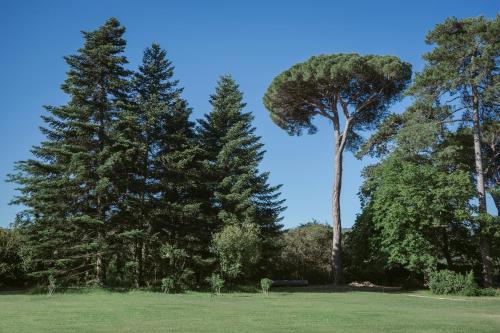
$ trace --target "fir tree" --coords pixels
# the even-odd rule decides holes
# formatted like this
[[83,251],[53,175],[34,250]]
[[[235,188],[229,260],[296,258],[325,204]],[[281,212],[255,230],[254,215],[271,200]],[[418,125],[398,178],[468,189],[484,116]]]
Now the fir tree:
[[122,37],[125,30],[116,19],[111,18],[102,27],[92,32],[83,32],[85,43],[76,55],[65,57],[69,70],[61,89],[71,97],[67,105],[56,107],[45,107],[50,115],[42,116],[47,126],[41,129],[46,139],[32,150],[35,158],[17,163],[18,174],[11,176],[11,180],[20,184],[20,194],[14,201],[27,207],[22,215],[30,243],[34,275],[47,277],[51,275],[68,280],[80,279],[85,273],[94,274],[100,283],[105,283],[106,239],[110,222],[114,215],[115,205],[118,195],[114,180],[120,177],[114,174],[114,168],[120,161],[114,147],[116,119],[127,104],[127,95],[129,71],[124,68],[127,61],[123,54],[126,42]]
[[199,148],[195,143],[193,123],[188,119],[192,111],[181,95],[183,89],[178,87],[178,80],[173,79],[174,71],[172,64],[166,57],[166,51],[162,50],[158,44],[154,44],[145,50],[143,62],[133,79],[136,107],[136,124],[138,129],[135,143],[137,155],[130,163],[136,166],[134,179],[131,183],[131,192],[135,198],[129,212],[135,216],[137,223],[134,230],[129,230],[125,233],[139,240],[136,249],[138,284],[144,283],[144,276],[151,278],[153,273],[166,275],[168,270],[162,262],[160,249],[166,244],[185,250],[191,259],[195,260],[201,232],[197,222],[201,220],[199,212],[200,202],[197,188],[201,180],[199,173]]
[[268,184],[269,173],[259,171],[259,165],[264,155],[263,146],[252,125],[253,117],[250,112],[244,112],[243,95],[235,81],[228,74],[221,77],[216,88],[215,94],[210,97],[210,103],[213,108],[212,112],[199,121],[199,136],[200,144],[204,150],[204,160],[206,176],[206,186],[208,190],[210,206],[208,213],[208,221],[212,232],[220,231],[225,225],[257,224],[260,228],[261,236],[264,242],[265,259],[273,248],[273,240],[280,232],[280,213],[285,209],[282,205],[284,201],[279,199],[279,189],[282,185],[272,186]]

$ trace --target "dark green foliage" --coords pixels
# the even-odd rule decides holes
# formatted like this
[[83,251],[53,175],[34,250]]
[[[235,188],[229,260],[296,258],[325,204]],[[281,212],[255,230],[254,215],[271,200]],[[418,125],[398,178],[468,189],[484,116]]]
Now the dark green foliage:
[[[159,272],[165,276],[167,282],[168,280],[170,285],[170,290],[181,291],[187,290],[195,286],[196,281],[195,274],[190,265],[191,261],[189,249],[180,248],[170,244],[166,243],[160,247],[160,256],[161,260],[159,264]],[[162,284],[166,281],[163,278]]]
[[[264,152],[253,127],[251,114],[242,112],[241,93],[234,82],[226,77],[211,100],[214,109],[198,139],[193,123],[189,119],[191,111],[174,76],[174,67],[158,44],[153,44],[145,50],[142,64],[134,75],[125,68],[123,28],[116,19],[110,19],[96,31],[83,33],[86,44],[76,54],[65,58],[69,66],[68,76],[61,88],[71,99],[67,105],[46,108],[50,115],[43,117],[46,125],[42,130],[46,140],[32,150],[35,158],[17,163],[17,173],[10,176],[10,180],[19,184],[20,195],[13,202],[27,207],[18,217],[19,234],[24,238],[19,257],[36,282],[46,285],[53,279],[57,284],[104,285],[115,287],[159,287],[167,281],[169,290],[179,291],[199,286],[213,270],[215,258],[210,249],[213,235],[227,226],[243,227],[249,223],[255,226],[259,262],[251,260],[253,267],[239,267],[245,274],[254,274],[265,266],[275,249],[276,238],[280,233],[279,216],[283,209],[278,187],[267,185],[268,173],[259,172],[258,167]],[[13,267],[2,266],[2,274],[9,274]]]
[[240,226],[254,223],[258,228],[261,241],[262,260],[260,262],[261,268],[269,267],[269,260],[276,252],[276,239],[280,232],[280,215],[284,208],[279,191],[280,185],[272,186],[268,184],[269,172],[260,172],[259,165],[264,155],[263,146],[252,125],[253,117],[251,113],[242,111],[245,105],[242,100],[243,96],[237,84],[229,75],[221,77],[216,88],[215,94],[210,97],[210,102],[213,108],[212,112],[206,115],[204,119],[199,120],[198,132],[200,145],[203,149],[206,191],[207,198],[203,201],[210,203],[204,206],[206,216],[207,232],[212,233],[218,232],[226,225]]
[[500,82],[498,78],[498,62],[500,54],[500,42],[498,38],[500,31],[500,15],[491,20],[482,17],[470,18],[460,20],[453,17],[438,25],[427,35],[426,42],[434,46],[432,50],[422,56],[427,62],[422,73],[417,75],[414,83],[410,89],[410,93],[416,97],[419,103],[427,106],[424,110],[435,107],[445,110],[435,119],[430,119],[430,123],[435,123],[436,128],[455,122],[461,122],[463,126],[472,128],[474,155],[474,173],[478,201],[477,234],[479,239],[478,246],[482,259],[484,284],[489,287],[492,282],[492,263],[490,253],[491,249],[492,229],[496,228],[487,212],[485,169],[483,154],[482,126],[489,123],[497,123],[500,119],[498,98],[500,89]]
[[376,175],[378,184],[374,190],[372,197],[373,221],[376,229],[380,230],[381,248],[388,256],[388,264],[400,264],[410,271],[421,272],[436,267],[439,260],[444,259],[447,267],[453,267],[455,254],[453,250],[462,242],[471,237],[467,227],[471,212],[469,201],[472,197],[474,192],[469,175],[465,172],[447,172],[434,166],[424,159],[414,161],[405,161],[394,156],[380,165]]
[[380,230],[376,228],[373,222],[373,209],[368,207],[363,207],[362,212],[358,215],[354,224],[349,233],[345,234],[343,251],[344,258],[346,281],[368,281],[380,285],[389,285],[400,284],[408,275],[406,270],[401,271],[396,267],[387,267],[387,254],[381,250],[381,237]]
[[18,229],[6,229],[0,228],[0,286],[19,285],[25,282],[25,268],[23,265],[22,251],[23,247],[22,237]]
[[[435,183],[433,187],[441,192],[428,193],[427,197],[437,195],[442,199],[444,193],[450,203],[464,202],[466,195],[458,186],[453,190],[451,175],[461,173],[463,181],[469,176],[471,182],[476,184],[477,205],[469,207],[470,213],[463,216],[463,231],[455,235],[450,231],[450,241],[457,237],[455,255],[450,253],[450,258],[463,258],[456,263],[464,263],[466,267],[477,269],[477,254],[481,256],[484,285],[491,285],[493,258],[498,257],[494,236],[498,227],[497,219],[486,213],[486,189],[495,198],[499,170],[498,166],[499,136],[496,128],[499,120],[498,99],[499,84],[498,77],[498,61],[500,53],[498,34],[500,21],[498,16],[492,20],[482,17],[462,19],[450,18],[435,27],[427,36],[426,42],[434,47],[422,57],[427,61],[423,71],[417,75],[408,92],[415,98],[414,104],[402,114],[390,116],[360,150],[360,155],[367,154],[379,156],[399,154],[399,158],[414,160],[419,164],[421,157],[428,161],[436,171],[432,171],[436,180],[441,179],[444,183]],[[448,224],[456,211],[442,200],[433,202],[429,210],[425,204],[418,210],[426,216],[441,220],[442,225]],[[429,220],[420,217],[411,225],[420,225],[422,220]],[[424,180],[420,190],[427,191]],[[432,251],[439,258],[437,248]],[[416,181],[420,182],[420,178],[415,177]]]
[[113,219],[119,195],[116,182],[121,176],[114,168],[119,164],[121,155],[115,146],[115,126],[122,111],[127,108],[127,97],[129,86],[127,79],[130,73],[123,66],[128,62],[123,55],[125,41],[122,37],[125,30],[116,19],[110,19],[96,31],[83,33],[85,44],[76,55],[64,57],[69,66],[68,75],[61,89],[70,96],[69,104],[58,107],[45,107],[50,115],[42,116],[47,126],[41,129],[47,140],[32,149],[34,159],[19,162],[16,167],[18,173],[10,178],[19,184],[20,195],[13,201],[28,208],[20,215],[31,251],[32,276],[43,278],[53,275],[65,281],[78,281],[89,274],[94,275],[102,284],[105,280],[104,259],[109,251],[106,241]]
[[[193,123],[189,121],[191,110],[181,95],[183,89],[178,87],[178,80],[173,79],[174,69],[165,52],[157,43],[145,50],[142,64],[132,80],[134,96],[134,107],[124,135],[128,140],[129,150],[133,152],[129,157],[127,164],[130,176],[124,189],[127,194],[123,203],[122,221],[131,220],[131,224],[122,224],[123,230],[118,235],[127,246],[129,259],[135,266],[135,285],[140,286],[157,283],[156,277],[168,275],[174,279],[177,288],[182,289],[196,280],[192,271],[203,262],[201,255],[208,253],[209,235],[203,232],[199,184],[203,183],[201,176],[200,150],[196,143]],[[183,269],[177,277],[161,255],[166,245],[187,251]],[[191,273],[185,273],[188,266]]]
[[339,118],[336,108],[341,108],[344,112],[348,112],[348,117],[352,117],[351,134],[349,134],[349,146],[355,148],[359,143],[360,137],[357,132],[375,127],[387,111],[387,107],[399,98],[400,94],[405,88],[411,76],[411,65],[402,61],[396,57],[371,55],[363,56],[356,54],[336,54],[315,56],[303,63],[296,64],[275,78],[264,97],[264,103],[270,112],[272,120],[291,134],[300,134],[302,129],[307,129],[311,134],[317,130],[312,123],[314,116],[327,114],[329,118]]
[[275,273],[278,279],[303,279],[307,280],[311,283],[328,283],[331,279],[331,244],[332,228],[314,221],[286,231],[282,237],[282,246],[281,257],[279,263],[278,272]]
[[478,285],[474,278],[474,275],[472,271],[465,275],[448,270],[443,270],[439,271],[432,271],[429,275],[428,288],[435,294],[441,295],[442,294],[452,294],[467,296],[496,296],[496,291],[491,288],[481,289]]

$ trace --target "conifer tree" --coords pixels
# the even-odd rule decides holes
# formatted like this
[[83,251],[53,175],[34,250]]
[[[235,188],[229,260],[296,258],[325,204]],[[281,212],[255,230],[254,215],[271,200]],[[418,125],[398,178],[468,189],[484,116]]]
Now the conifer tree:
[[126,42],[122,37],[125,30],[116,19],[111,18],[102,26],[93,32],[83,32],[85,43],[76,55],[65,57],[69,70],[61,89],[71,98],[67,105],[56,107],[45,107],[50,114],[42,117],[47,125],[40,130],[47,138],[32,150],[34,158],[17,163],[17,174],[11,176],[11,180],[20,184],[20,194],[14,201],[27,207],[22,216],[31,245],[30,249],[35,276],[46,277],[50,275],[67,280],[78,280],[86,274],[94,274],[99,283],[105,283],[105,272],[108,230],[116,208],[115,203],[119,195],[114,179],[120,178],[114,172],[114,168],[119,162],[119,155],[114,148],[116,119],[128,103],[128,81],[129,71],[124,68],[127,61],[123,54]]
[[265,242],[263,251],[268,253],[262,257],[267,257],[273,246],[271,240],[280,233],[280,213],[285,209],[282,205],[284,200],[279,199],[279,189],[282,185],[272,186],[268,183],[269,172],[259,172],[259,166],[264,154],[263,145],[260,141],[260,137],[255,134],[255,128],[252,124],[253,118],[252,114],[244,111],[243,95],[235,81],[228,75],[224,75],[218,82],[215,93],[210,98],[210,103],[213,108],[212,112],[199,121],[199,139],[204,151],[205,167],[210,206],[208,216],[211,232],[217,232],[227,225],[255,224],[259,226],[262,238]]
[[174,69],[171,62],[166,57],[166,51],[162,50],[158,44],[153,44],[145,50],[143,62],[133,80],[136,107],[135,119],[138,130],[135,143],[137,155],[132,155],[131,165],[136,165],[135,174],[131,183],[132,192],[135,196],[135,201],[130,207],[130,212],[137,222],[135,229],[125,232],[139,240],[136,249],[138,284],[144,283],[144,275],[151,276],[153,271],[162,274],[169,274],[161,264],[161,248],[167,244],[169,248],[173,247],[183,249],[189,254],[190,259],[196,260],[201,232],[198,225],[201,220],[199,211],[200,204],[197,188],[202,180],[199,176],[199,148],[195,142],[194,125],[189,119],[191,109],[181,95],[183,89],[178,87],[178,80],[173,79]]

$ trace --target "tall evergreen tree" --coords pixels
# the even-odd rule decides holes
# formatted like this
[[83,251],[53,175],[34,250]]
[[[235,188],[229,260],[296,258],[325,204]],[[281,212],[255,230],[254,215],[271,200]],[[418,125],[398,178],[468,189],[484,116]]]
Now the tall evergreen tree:
[[178,80],[173,79],[174,71],[172,64],[166,57],[166,51],[162,50],[158,44],[153,44],[144,51],[143,62],[133,80],[136,107],[135,112],[135,144],[137,154],[132,156],[131,165],[135,165],[134,176],[131,182],[132,203],[129,215],[133,214],[137,222],[134,229],[125,232],[137,240],[136,249],[137,275],[138,284],[143,284],[145,276],[150,278],[152,273],[161,274],[171,274],[160,263],[161,247],[168,243],[170,247],[185,249],[194,262],[198,257],[202,235],[201,222],[199,192],[198,188],[201,181],[199,160],[200,150],[195,141],[194,125],[189,119],[191,109],[181,95],[183,89],[178,87]]
[[490,286],[492,282],[492,260],[490,250],[492,236],[490,231],[497,226],[492,226],[487,211],[484,151],[482,135],[482,127],[488,123],[497,123],[499,119],[499,110],[498,97],[500,86],[498,78],[500,47],[498,36],[500,29],[500,15],[491,20],[482,17],[462,19],[458,19],[453,17],[438,25],[426,37],[426,43],[435,47],[430,51],[422,56],[427,63],[422,72],[417,75],[409,91],[424,107],[420,109],[420,113],[430,118],[428,110],[442,110],[439,114],[430,114],[434,118],[431,122],[438,128],[450,123],[459,122],[472,129],[475,170],[475,179],[479,211],[478,222],[479,247],[483,264],[483,278],[485,286]]
[[215,93],[210,98],[210,103],[213,108],[212,112],[199,121],[199,139],[204,151],[204,158],[207,175],[207,184],[210,206],[208,213],[211,233],[218,231],[224,226],[234,224],[254,223],[260,227],[261,236],[264,241],[264,257],[268,257],[273,247],[273,238],[279,234],[281,228],[280,222],[280,214],[284,209],[283,204],[284,200],[279,199],[279,189],[282,185],[272,186],[268,183],[269,172],[259,172],[259,165],[264,155],[263,146],[255,132],[255,128],[252,124],[253,118],[252,114],[244,111],[243,95],[235,81],[228,75],[224,75],[218,82]]
[[41,129],[46,138],[39,146],[34,147],[32,151],[35,158],[19,162],[16,166],[18,173],[11,176],[11,180],[20,184],[20,195],[13,201],[28,207],[22,214],[30,243],[35,275],[40,276],[54,275],[69,280],[78,279],[86,273],[93,274],[100,283],[105,283],[106,240],[109,225],[115,214],[115,205],[118,195],[116,185],[113,180],[118,178],[113,168],[120,162],[118,153],[115,149],[115,125],[120,113],[128,103],[128,81],[129,71],[124,68],[127,61],[123,54],[126,43],[122,37],[126,29],[113,17],[94,32],[83,32],[85,43],[76,55],[65,57],[69,70],[61,89],[71,97],[68,104],[58,107],[45,107],[50,115],[42,116],[47,126]]

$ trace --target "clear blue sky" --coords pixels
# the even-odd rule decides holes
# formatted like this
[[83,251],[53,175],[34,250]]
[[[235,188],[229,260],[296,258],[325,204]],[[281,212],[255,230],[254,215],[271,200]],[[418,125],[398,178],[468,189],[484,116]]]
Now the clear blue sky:
[[[293,64],[323,53],[357,52],[363,54],[392,54],[412,63],[416,71],[422,68],[421,54],[429,49],[424,42],[425,33],[449,16],[465,17],[483,15],[494,18],[499,8],[500,2],[492,0],[451,1],[252,1],[38,1],[0,0],[0,62],[2,69],[0,80],[0,157],[0,227],[10,224],[19,208],[8,204],[14,194],[14,185],[3,181],[12,169],[14,161],[28,158],[30,147],[43,139],[38,129],[41,124],[42,105],[64,104],[67,98],[59,89],[67,68],[62,56],[72,54],[82,45],[81,30],[93,30],[113,15],[127,28],[127,55],[131,68],[136,68],[141,59],[143,49],[154,41],[160,43],[167,51],[176,68],[176,75],[185,89],[185,96],[194,109],[193,120],[210,111],[208,97],[213,91],[217,78],[222,74],[231,73],[244,91],[247,108],[254,113],[257,131],[268,149],[261,169],[271,171],[271,183],[281,183],[288,208],[284,215],[285,226],[293,226],[313,218],[331,223],[332,133],[330,126],[321,120],[318,134],[311,136],[291,137],[272,123],[262,103],[262,96],[273,77]],[[357,195],[361,182],[360,171],[370,161],[358,161],[348,154],[344,162],[344,177],[342,199],[343,226],[351,226],[360,207]],[[406,105],[403,101],[392,108],[400,112]]]

